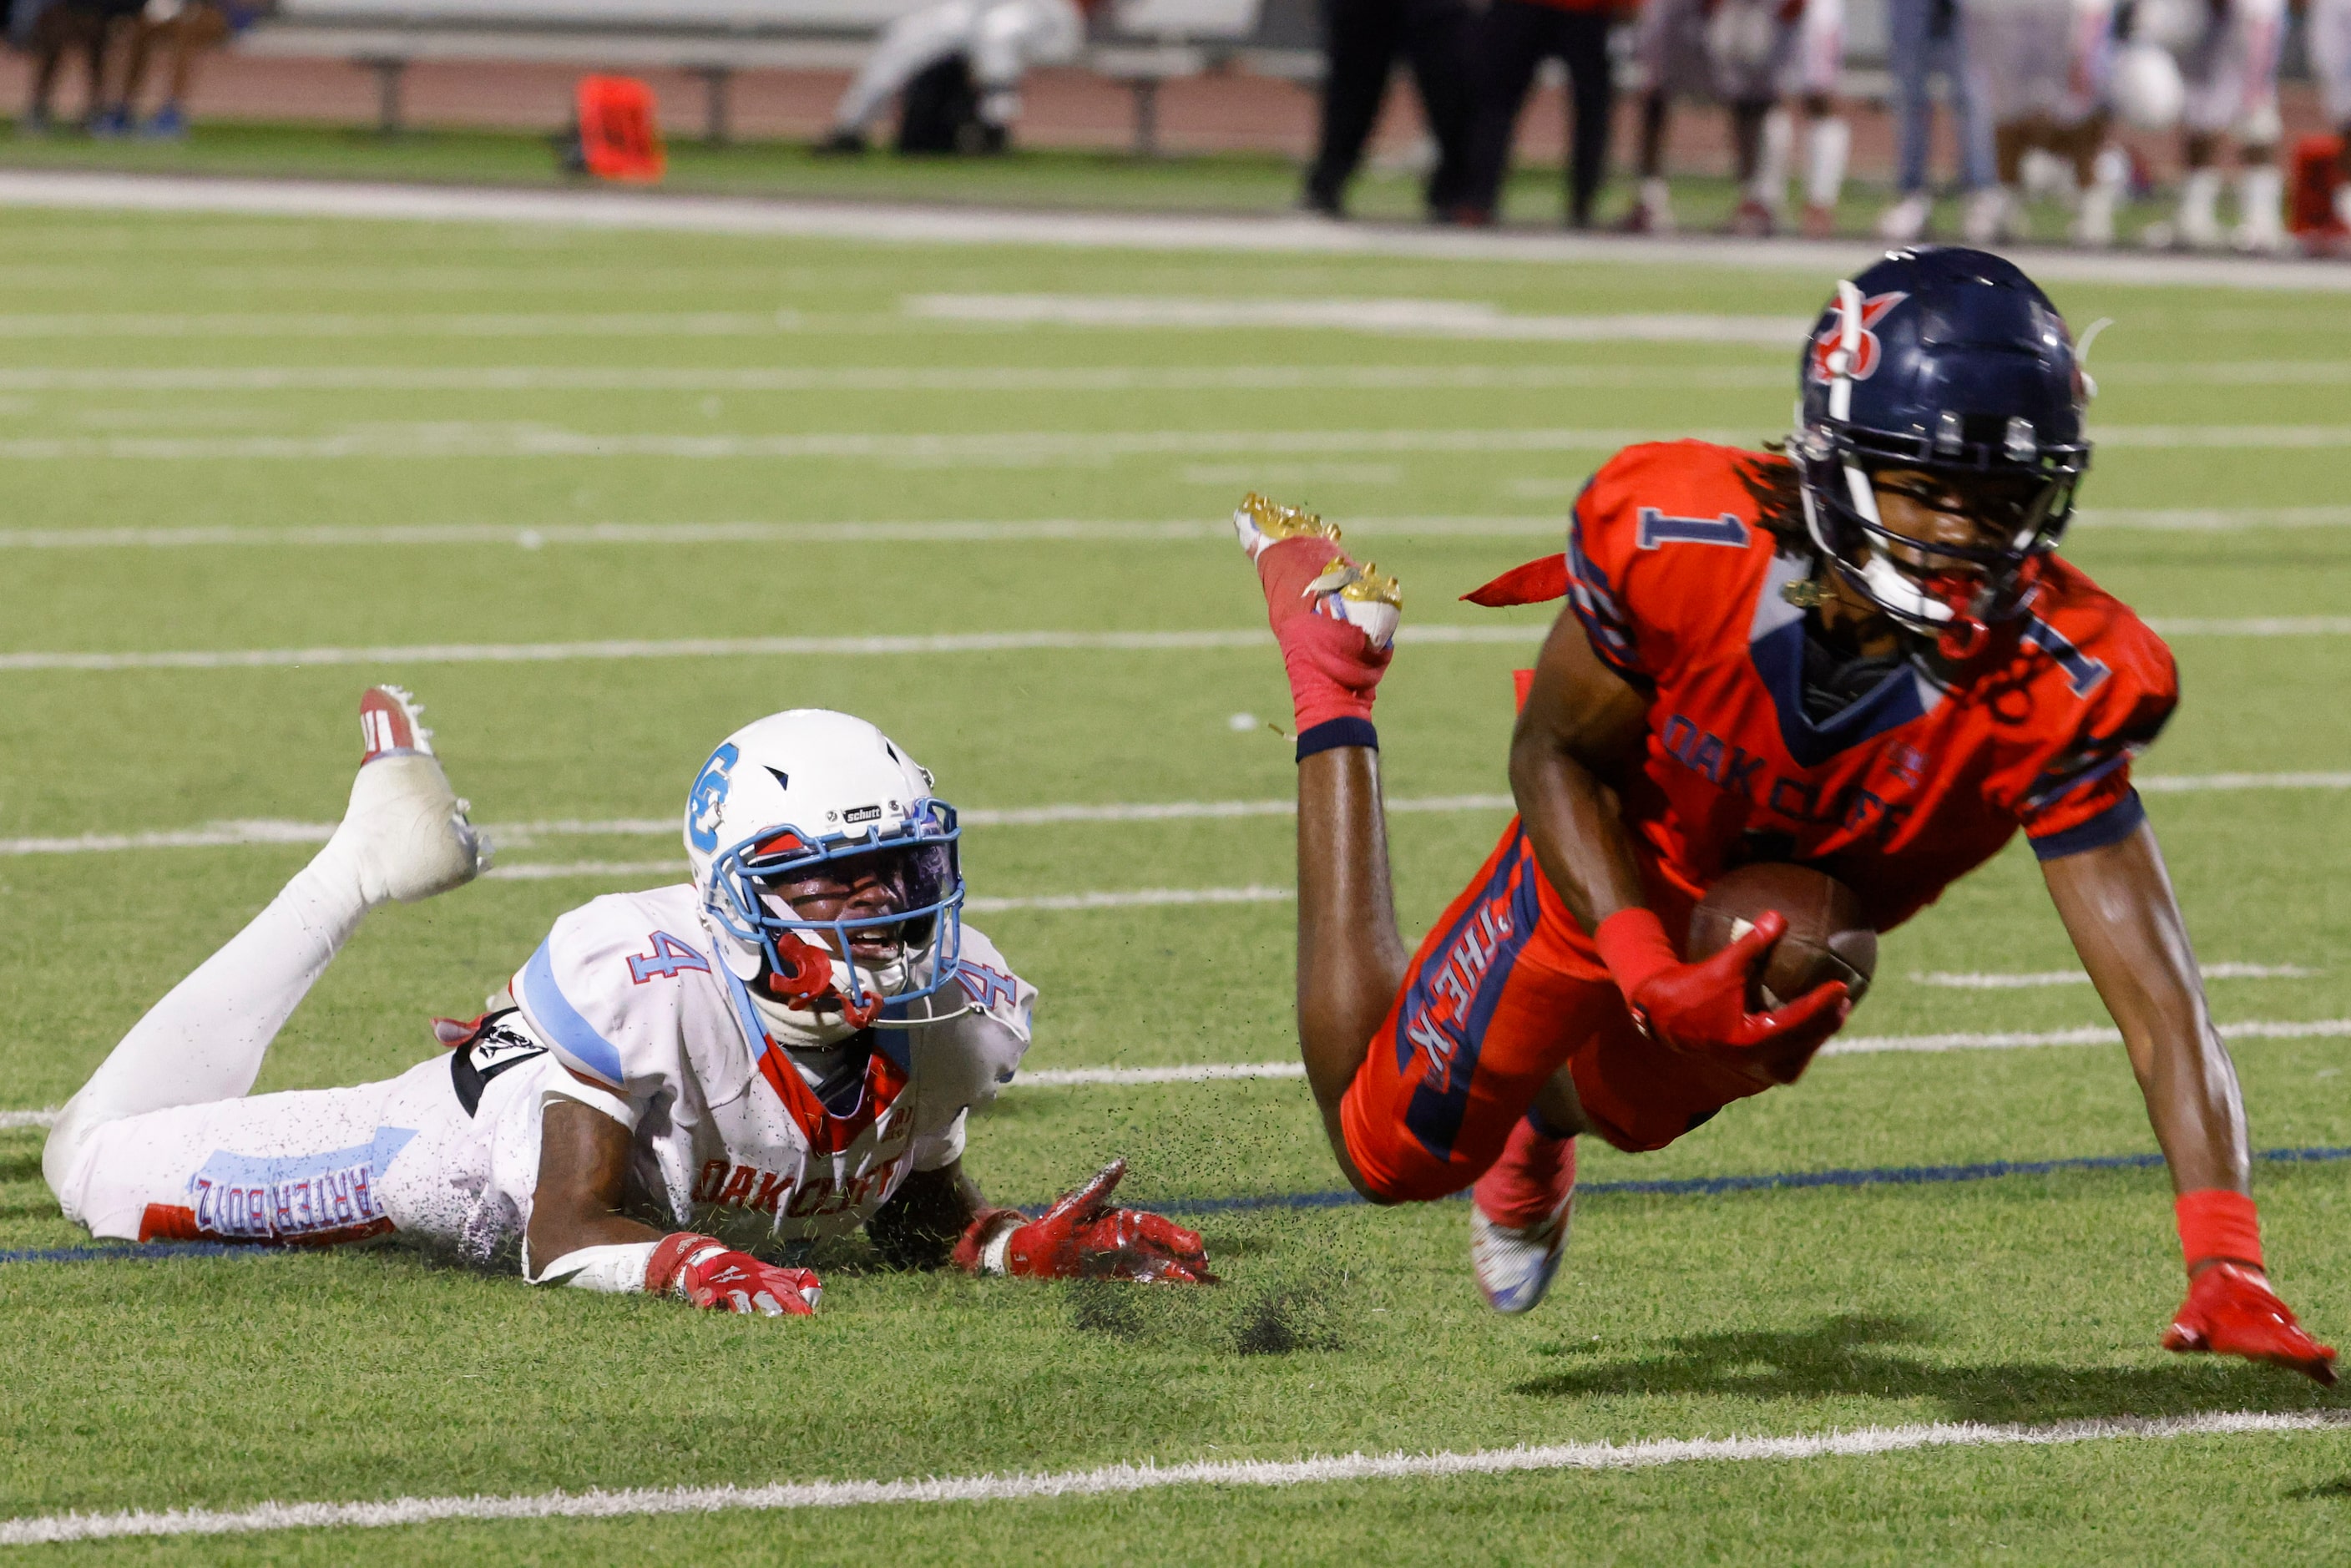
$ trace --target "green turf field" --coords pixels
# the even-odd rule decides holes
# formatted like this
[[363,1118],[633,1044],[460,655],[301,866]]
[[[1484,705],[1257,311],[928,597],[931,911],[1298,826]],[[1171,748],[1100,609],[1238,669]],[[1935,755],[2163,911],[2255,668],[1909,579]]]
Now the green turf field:
[[[1254,579],[1215,524],[1247,486],[1324,507],[1406,585],[1408,627],[1520,626],[1527,642],[1407,642],[1379,710],[1395,800],[1501,793],[1510,685],[1542,617],[1475,612],[1454,596],[1554,544],[1568,497],[1616,440],[1694,430],[1760,439],[1785,427],[1796,329],[1834,280],[1771,271],[840,245],[382,224],[1,214],[0,819],[0,1108],[55,1106],[152,999],[235,930],[308,855],[301,843],[78,849],[27,842],[334,819],[348,784],[358,692],[396,677],[424,696],[453,775],[520,873],[372,917],[274,1050],[263,1089],[361,1082],[429,1053],[428,1014],[473,1011],[567,908],[683,858],[661,832],[710,745],[753,715],[803,703],[852,708],[893,733],[966,810],[1280,800],[1290,787],[1283,682],[1270,645],[485,659],[522,643],[1248,629],[1261,622]],[[2127,1166],[1929,1185],[1585,1198],[1560,1285],[1529,1318],[1491,1317],[1469,1283],[1461,1207],[1217,1209],[1200,1218],[1226,1287],[1151,1293],[885,1273],[857,1246],[831,1251],[820,1320],[742,1321],[475,1276],[390,1247],[329,1255],[0,1265],[0,1515],[975,1473],[1903,1426],[2343,1408],[2285,1374],[2168,1357],[2155,1343],[2181,1286],[2163,1175]],[[177,1561],[2307,1561],[2338,1553],[2351,1499],[2351,1431],[1495,1477],[683,1518],[458,1524],[37,1549],[59,1558]],[[2099,457],[2073,555],[2150,616],[2175,619],[2187,701],[2142,778],[2204,961],[2271,970],[2211,983],[2224,1024],[2351,1018],[2344,624],[2247,629],[2245,618],[2340,616],[2351,592],[2341,453],[2351,434],[2343,297],[2076,284],[2052,289],[2076,327],[2098,317]],[[1846,1054],[1646,1158],[1586,1150],[1588,1182],[2141,1155],[2154,1147],[2118,1047]],[[1043,992],[1032,1069],[1271,1061],[1290,1057],[1290,911],[1267,900],[975,915]],[[1339,1185],[1300,1082],[1011,1087],[973,1130],[968,1166],[1001,1200],[1040,1199],[1120,1152],[1140,1201],[1281,1197]],[[2021,849],[1891,937],[1854,1035],[2064,1031],[2105,1021],[2086,984],[1953,989],[1919,976],[2054,974],[2074,962]],[[1287,821],[1248,815],[975,827],[965,862],[977,897],[1282,888],[1291,877]],[[1719,341],[1583,343],[1310,327],[989,326],[970,299],[1096,300],[1401,301],[1491,304],[1506,316],[1688,312],[1720,318]],[[2351,1163],[2258,1168],[2274,1275],[2321,1338],[2351,1334]],[[2351,1146],[2351,1046],[2326,1033],[2237,1045],[2257,1148]],[[1505,812],[1457,805],[1394,818],[1403,918],[1416,932],[1482,858]],[[77,1244],[39,1177],[37,1129],[0,1130],[0,1249]],[[25,658],[319,649],[294,663]]]

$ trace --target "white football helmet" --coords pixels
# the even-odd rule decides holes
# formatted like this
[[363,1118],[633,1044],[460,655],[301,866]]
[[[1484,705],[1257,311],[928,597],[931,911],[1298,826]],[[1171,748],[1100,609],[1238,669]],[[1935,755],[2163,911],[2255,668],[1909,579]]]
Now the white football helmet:
[[[705,925],[728,971],[742,982],[763,1017],[799,1043],[836,1040],[871,1024],[886,1007],[926,998],[955,977],[964,891],[956,847],[959,832],[954,809],[931,796],[933,778],[873,726],[849,715],[820,709],[796,709],[764,717],[730,735],[702,766],[685,803],[684,836]],[[886,914],[821,920],[803,919],[773,886],[831,864],[895,851],[902,897]],[[877,932],[893,940],[893,956],[859,958],[853,940],[862,935],[870,946]]]

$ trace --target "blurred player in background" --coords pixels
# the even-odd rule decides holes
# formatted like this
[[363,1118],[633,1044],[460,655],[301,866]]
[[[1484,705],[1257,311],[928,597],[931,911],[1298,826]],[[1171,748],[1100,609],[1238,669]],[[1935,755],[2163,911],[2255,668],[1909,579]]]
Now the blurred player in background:
[[[192,91],[196,63],[203,54],[219,47],[272,6],[268,5],[223,5],[211,0],[147,0],[127,33],[124,64],[114,103],[104,118],[104,128],[115,134],[135,133],[152,140],[181,140],[187,134],[186,105]],[[163,97],[152,114],[142,119],[137,110],[152,61],[159,52],[169,59]]]
[[1469,35],[1476,22],[1464,0],[1326,0],[1322,8],[1325,52],[1317,152],[1308,170],[1300,201],[1302,209],[1332,217],[1344,216],[1346,191],[1363,160],[1399,57],[1408,62],[1436,156],[1424,188],[1425,207],[1430,218],[1480,221],[1471,205],[1468,156],[1473,112]]
[[2323,111],[2339,139],[2336,158],[2339,181],[2333,196],[2337,224],[2351,231],[2351,0],[2311,0],[2307,24],[2310,60],[2320,89]]
[[1917,240],[1926,234],[1934,205],[1928,180],[1934,105],[1928,90],[1930,76],[1943,78],[1959,147],[1960,186],[1966,200],[1961,229],[1971,245],[1991,241],[2001,209],[1991,127],[1984,105],[1984,89],[1970,41],[1969,11],[1962,0],[1889,0],[1889,63],[1893,78],[1893,108],[1897,122],[1896,201],[1879,216],[1879,235],[1899,245]]
[[1715,956],[1688,963],[1676,936],[1715,880],[1754,860],[1813,865],[1849,885],[1876,929],[1896,927],[2023,831],[2081,959],[2118,1024],[2171,1175],[2190,1291],[2165,1343],[2274,1362],[2331,1383],[2333,1353],[2304,1335],[2265,1278],[2241,1103],[2152,830],[2130,781],[2130,760],[2166,724],[2178,696],[2171,654],[2141,621],[2056,554],[2086,463],[2083,379],[2055,308],[2015,267],[1978,250],[1896,251],[1837,288],[1800,361],[1800,424],[1782,455],[1685,442],[1628,447],[1601,467],[1573,507],[1565,554],[1527,564],[1469,597],[1489,605],[1568,598],[1530,678],[1509,760],[1519,815],[1468,886],[1409,954],[1395,925],[1372,706],[1401,611],[1395,584],[1343,553],[1334,528],[1250,497],[1234,522],[1258,569],[1292,688],[1298,735],[1298,1025],[1305,1070],[1341,1170],[1373,1202],[1428,1201],[1470,1187],[1472,1271],[1496,1311],[1527,1312],[1550,1287],[1569,1234],[1579,1134],[1631,1152],[1663,1148],[1736,1101],[1794,1081],[1849,1011],[1842,982],[1750,1012],[1749,979],[1788,925],[1775,910]]
[[1475,89],[1465,202],[1470,222],[1490,222],[1499,211],[1520,110],[1543,58],[1559,58],[1567,72],[1573,116],[1564,216],[1570,228],[1589,227],[1594,199],[1605,177],[1614,105],[1610,36],[1615,15],[1615,0],[1494,0],[1472,33],[1471,77]]
[[1710,98],[1724,103],[1729,114],[1740,200],[1730,225],[1733,233],[1753,236],[1771,235],[1782,224],[1797,128],[1782,100],[1792,97],[1808,119],[1803,231],[1815,236],[1832,233],[1850,148],[1850,131],[1834,99],[1844,56],[1844,0],[1646,0],[1639,22],[1635,51],[1643,75],[1636,202],[1624,226],[1634,232],[1669,232],[1675,225],[1663,155],[1673,98]]
[[1981,62],[1987,112],[1992,121],[1999,183],[1991,235],[2003,241],[2027,237],[2022,210],[2029,158],[2040,152],[2060,172],[2060,197],[2074,211],[2072,236],[2077,244],[2099,247],[2113,243],[2115,212],[2127,183],[2127,158],[2107,155],[2110,116],[2106,104],[2113,44],[2112,0],[1970,0],[1970,44]]
[[378,686],[361,703],[365,750],[346,816],[325,848],[253,922],[147,1012],[59,1114],[42,1166],[66,1214],[99,1237],[326,1246],[397,1231],[482,1262],[517,1250],[527,1280],[605,1291],[674,1294],[702,1308],[776,1316],[813,1312],[821,1287],[814,1272],[753,1253],[863,1228],[886,1259],[904,1267],[955,1263],[975,1273],[1208,1280],[1197,1234],[1105,1201],[1124,1166],[1115,1161],[1039,1218],[987,1205],[961,1166],[968,1111],[1010,1080],[1028,1045],[1034,993],[980,934],[962,925],[956,817],[923,770],[873,727],[842,714],[797,709],[747,725],[720,746],[696,776],[684,815],[691,882],[599,898],[564,915],[480,1019],[434,1021],[445,1054],[378,1084],[247,1097],[274,1036],[372,907],[428,898],[472,880],[487,858],[404,692]]
[[[906,93],[899,150],[903,152],[1002,152],[1020,111],[1020,80],[1030,68],[1074,60],[1085,39],[1085,11],[1070,0],[946,0],[899,17],[885,29],[834,110],[832,128],[819,150],[838,155],[864,152],[868,127],[893,97]],[[959,134],[967,124],[974,133],[971,146],[964,145]]]
[[[2130,43],[2158,46],[2175,57],[2185,89],[2181,117],[2185,173],[2174,221],[2149,225],[2143,237],[2149,246],[2210,249],[2229,245],[2255,253],[2274,251],[2283,246],[2283,175],[2277,158],[2283,127],[2277,102],[2277,81],[2284,29],[2284,0],[2135,0],[2129,19]],[[2220,155],[2233,142],[2236,158],[2237,227],[2224,232],[2217,211],[2224,178]]]

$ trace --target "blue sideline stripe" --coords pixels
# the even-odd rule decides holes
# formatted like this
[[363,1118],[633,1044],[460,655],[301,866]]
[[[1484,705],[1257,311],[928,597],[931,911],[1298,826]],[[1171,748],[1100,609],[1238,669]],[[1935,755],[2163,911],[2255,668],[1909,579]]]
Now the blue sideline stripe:
[[0,1250],[0,1263],[142,1260],[183,1257],[238,1256],[285,1249],[216,1242],[183,1242],[110,1246],[97,1246]]
[[[1744,1176],[1580,1183],[1577,1195],[1711,1196],[1754,1190],[1956,1183],[2063,1172],[2160,1167],[2164,1157],[2155,1153],[2018,1162],[2000,1161],[1969,1165],[1859,1168]],[[1351,1190],[1301,1194],[1166,1200],[1157,1206],[1169,1212],[1200,1213],[1270,1208],[1322,1208],[1361,1204],[1366,1201]],[[2313,1163],[2351,1160],[2351,1146],[2261,1150],[2252,1158],[2270,1163]]]
[[[2153,1168],[2164,1163],[2158,1153],[2015,1162],[2001,1161],[1965,1165],[1834,1169],[1824,1171],[1579,1184],[1578,1195],[1712,1196],[1754,1190],[1944,1184],[2064,1172]],[[201,1242],[124,1246],[0,1250],[0,1263],[131,1260],[174,1257],[278,1254],[286,1248]],[[1366,1201],[1351,1190],[1212,1198],[1169,1198],[1154,1204],[1162,1212],[1193,1214],[1268,1209],[1318,1209],[1363,1205]],[[2263,1163],[2321,1163],[2351,1160],[2351,1146],[2325,1146],[2257,1151],[2252,1157]]]

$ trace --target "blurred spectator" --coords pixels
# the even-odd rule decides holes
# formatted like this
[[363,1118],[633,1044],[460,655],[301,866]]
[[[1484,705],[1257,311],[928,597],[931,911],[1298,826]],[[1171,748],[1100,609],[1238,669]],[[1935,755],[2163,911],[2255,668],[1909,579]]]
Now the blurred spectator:
[[1740,197],[1730,231],[1750,236],[1770,235],[1780,226],[1795,142],[1795,119],[1780,104],[1784,95],[1796,97],[1808,120],[1805,228],[1817,235],[1831,231],[1850,148],[1850,129],[1837,110],[1835,94],[1844,55],[1844,0],[1648,0],[1641,17],[1635,51],[1646,84],[1641,107],[1640,188],[1624,226],[1635,232],[1668,232],[1676,225],[1662,163],[1671,101],[1676,97],[1711,99],[1728,106]]
[[2308,39],[2313,69],[2320,85],[2324,112],[2339,137],[2337,165],[2343,179],[2333,195],[2338,222],[2351,229],[2351,0],[2311,0]]
[[1999,183],[1993,237],[2001,240],[2026,238],[2021,201],[2033,183],[2028,176],[2036,163],[2055,182],[2055,193],[2075,212],[2072,234],[2076,243],[2095,247],[2113,243],[2115,212],[2127,178],[2127,156],[2107,147],[2109,114],[2105,105],[2112,47],[2112,8],[2107,0],[1970,0],[1970,34],[1986,91],[1985,112],[1992,122]]
[[[2174,222],[2150,226],[2144,237],[2151,244],[2210,248],[2232,242],[2239,249],[2266,252],[2282,248],[2285,240],[2283,220],[2283,176],[2276,157],[2283,131],[2276,96],[2285,18],[2283,0],[2139,0],[2132,8],[2131,42],[2158,46],[2176,57],[2185,89],[2182,118],[2186,173]],[[2224,176],[2219,156],[2230,140],[2236,149],[2238,225],[2232,235],[2223,234],[2217,211]]]
[[1085,13],[1070,0],[946,0],[901,16],[888,26],[835,109],[832,129],[819,152],[853,155],[866,151],[866,129],[890,98],[904,91],[900,152],[1001,152],[1020,110],[1019,84],[1029,67],[1075,59],[1085,39]]
[[142,0],[16,0],[9,19],[10,41],[33,57],[33,72],[28,106],[18,126],[19,135],[42,136],[52,129],[53,96],[67,55],[77,52],[84,61],[86,84],[82,125],[95,132],[100,130],[104,115],[107,46],[116,22],[137,13]]
[[1879,217],[1880,236],[1897,243],[1914,242],[1924,234],[1932,211],[1928,168],[1933,108],[1927,86],[1931,74],[1943,76],[1959,141],[1960,185],[1969,196],[1962,229],[1970,243],[1991,243],[2003,207],[1997,190],[1992,139],[1977,65],[1970,59],[1966,13],[1959,0],[1889,0],[1889,62],[1893,81],[1893,106],[1897,122],[1897,200]]
[[1391,71],[1399,55],[1408,58],[1437,158],[1425,187],[1425,201],[1431,218],[1461,215],[1467,192],[1466,147],[1473,109],[1467,58],[1472,16],[1463,0],[1323,0],[1325,64],[1318,152],[1306,178],[1301,206],[1333,217],[1343,215],[1345,189],[1356,171],[1384,99]]
[[[124,70],[116,101],[93,128],[102,134],[139,133],[154,139],[177,140],[186,136],[186,105],[199,53],[220,46],[259,13],[243,8],[234,11],[214,0],[147,0],[131,27]],[[171,57],[165,96],[153,114],[141,120],[138,116],[138,103],[152,57],[160,50]]]
[[1608,35],[1620,0],[1494,0],[1484,16],[1473,25],[1469,78],[1476,89],[1468,136],[1462,216],[1489,223],[1498,213],[1520,110],[1541,60],[1557,57],[1568,73],[1573,108],[1572,150],[1567,168],[1566,223],[1576,229],[1589,226],[1594,197],[1605,175],[1614,98]]

